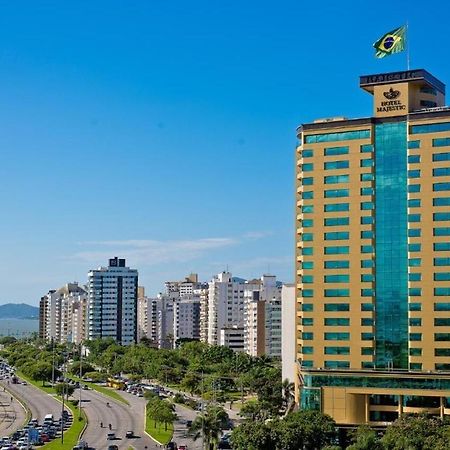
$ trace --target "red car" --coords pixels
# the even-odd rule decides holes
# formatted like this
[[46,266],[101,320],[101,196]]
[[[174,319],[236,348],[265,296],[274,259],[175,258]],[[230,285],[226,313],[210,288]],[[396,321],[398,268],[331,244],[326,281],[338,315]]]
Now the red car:
[[187,445],[180,445],[179,447],[178,445],[178,450],[188,450]]

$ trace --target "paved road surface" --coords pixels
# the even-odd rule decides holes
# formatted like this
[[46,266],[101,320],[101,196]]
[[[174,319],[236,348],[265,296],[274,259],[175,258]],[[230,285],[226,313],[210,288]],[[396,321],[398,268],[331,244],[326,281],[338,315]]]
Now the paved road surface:
[[11,393],[7,391],[3,392],[3,387],[0,386],[0,436],[5,436],[10,435],[23,426],[26,417],[26,413],[24,409],[21,405],[17,400],[17,398],[13,398],[13,400],[11,403]]
[[[136,404],[130,402],[131,407],[113,400],[93,390],[82,390],[82,403],[89,420],[89,424],[83,438],[88,442],[89,446],[99,450],[106,450],[109,444],[113,444],[118,445],[119,449],[127,450],[131,446],[137,450],[144,450],[146,445],[149,450],[160,449],[155,442],[148,437],[144,432],[144,409],[145,403]],[[111,423],[113,432],[115,432],[117,439],[113,441],[107,441],[108,424]],[[138,437],[131,439],[125,439],[125,432],[131,429]],[[75,391],[74,395],[77,399],[80,391]],[[111,407],[105,406],[108,401]],[[103,422],[103,428],[100,427],[100,422]]]

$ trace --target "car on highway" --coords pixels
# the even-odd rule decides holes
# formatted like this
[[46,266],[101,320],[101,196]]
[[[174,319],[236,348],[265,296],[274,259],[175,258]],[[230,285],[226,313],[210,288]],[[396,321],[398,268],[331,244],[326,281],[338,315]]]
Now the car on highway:
[[107,449],[108,450],[119,450],[118,446],[116,445],[109,445]]
[[167,450],[178,450],[177,443],[172,441],[173,442],[169,442],[166,447]]
[[116,438],[116,436],[114,432],[109,432],[107,435],[107,440],[115,440]]
[[186,445],[182,444],[184,445],[179,445],[178,448],[178,450],[188,450],[188,449],[187,445]]
[[134,436],[134,432],[131,430],[127,431],[126,432],[125,437],[128,438],[133,438]]

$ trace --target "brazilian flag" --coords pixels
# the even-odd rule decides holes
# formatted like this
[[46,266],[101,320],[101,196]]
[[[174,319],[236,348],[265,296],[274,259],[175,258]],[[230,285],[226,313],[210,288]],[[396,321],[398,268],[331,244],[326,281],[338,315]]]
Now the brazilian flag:
[[375,57],[378,58],[383,58],[392,54],[400,52],[405,50],[406,44],[406,26],[403,26],[387,33],[374,43],[373,46],[376,50]]

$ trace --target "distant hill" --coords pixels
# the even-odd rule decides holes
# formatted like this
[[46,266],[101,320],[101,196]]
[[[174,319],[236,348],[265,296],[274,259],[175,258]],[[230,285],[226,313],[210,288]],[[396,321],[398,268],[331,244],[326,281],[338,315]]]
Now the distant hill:
[[0,319],[9,319],[13,318],[18,319],[29,319],[33,318],[37,319],[39,316],[39,309],[40,308],[23,303],[19,304],[7,303],[9,304],[0,305]]

